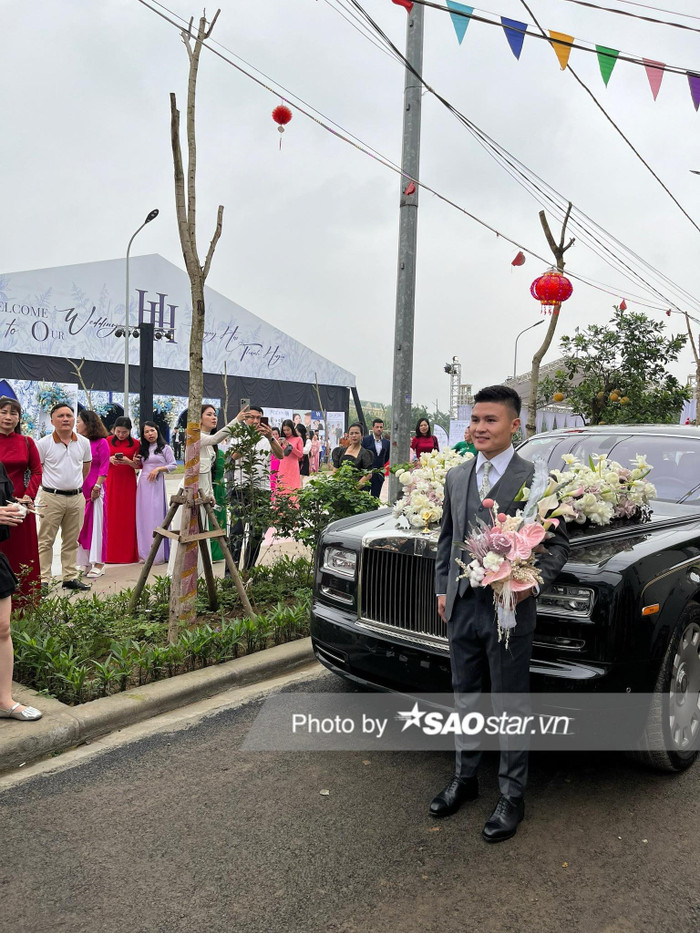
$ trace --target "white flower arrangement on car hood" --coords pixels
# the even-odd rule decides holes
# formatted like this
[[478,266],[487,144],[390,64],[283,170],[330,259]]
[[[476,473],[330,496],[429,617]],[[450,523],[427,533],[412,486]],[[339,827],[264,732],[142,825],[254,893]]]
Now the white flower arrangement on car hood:
[[[564,470],[550,470],[550,486],[540,501],[540,511],[548,511],[552,515],[579,524],[606,525],[617,519],[641,520],[649,511],[649,503],[656,495],[656,487],[645,479],[653,468],[647,463],[645,455],[638,455],[631,461],[632,467],[624,467],[618,462],[609,460],[603,455],[593,455],[586,466],[571,454],[562,456],[566,466]],[[523,500],[528,498],[529,492],[525,486],[519,498]]]
[[413,467],[398,473],[397,478],[403,489],[403,497],[395,503],[394,512],[398,527],[405,529],[414,528],[423,528],[439,523],[443,513],[444,485],[446,473],[454,467],[473,458],[474,454],[468,453],[463,455],[451,449],[438,452],[423,453]]

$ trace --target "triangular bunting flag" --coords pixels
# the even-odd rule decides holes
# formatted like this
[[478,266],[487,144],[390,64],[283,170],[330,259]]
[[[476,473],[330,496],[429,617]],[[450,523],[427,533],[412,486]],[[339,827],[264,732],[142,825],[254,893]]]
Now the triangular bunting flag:
[[466,33],[470,21],[470,17],[473,12],[473,7],[467,6],[452,0],[446,0],[446,5],[451,12],[450,14],[457,36],[459,44],[461,44]]
[[598,56],[599,65],[602,77],[605,84],[607,86],[618,56],[620,51],[609,48],[596,45],[596,49]]
[[525,35],[527,28],[527,24],[502,16],[500,18],[509,45],[516,59],[519,59],[521,53]]
[[644,64],[654,100],[656,100],[661,84],[665,67],[664,63],[646,59],[643,59]]
[[693,103],[697,112],[700,105],[700,75],[688,72],[687,74]]
[[574,37],[569,35],[551,30],[549,30],[550,39],[552,40],[552,46],[559,62],[562,70],[566,69],[570,55],[572,43],[574,42]]
[[393,3],[399,5],[403,7],[410,13],[412,10],[413,4],[412,0],[392,0]]

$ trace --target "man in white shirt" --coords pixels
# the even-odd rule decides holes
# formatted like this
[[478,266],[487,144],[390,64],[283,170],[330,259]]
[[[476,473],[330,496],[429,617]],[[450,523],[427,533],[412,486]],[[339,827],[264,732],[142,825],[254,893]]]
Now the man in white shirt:
[[[531,483],[535,465],[515,453],[511,438],[520,426],[521,398],[512,388],[496,384],[477,392],[471,418],[472,439],[479,455],[449,471],[446,476],[443,513],[435,567],[435,583],[438,613],[447,625],[455,702],[461,716],[472,709],[480,694],[484,669],[489,671],[494,709],[502,707],[501,695],[511,695],[509,702],[526,704],[529,691],[529,669],[536,618],[535,588],[517,594],[516,625],[507,644],[498,640],[492,589],[488,587],[472,589],[466,579],[459,580],[455,557],[465,558],[459,546],[479,519],[489,524],[489,507],[483,505],[484,499],[497,500],[500,512],[513,515],[522,504],[515,499],[521,487]],[[509,747],[507,737],[501,737],[498,804],[481,832],[485,841],[495,843],[512,837],[524,815],[524,795],[528,771],[528,751],[523,746]],[[455,776],[430,804],[430,814],[435,817],[447,817],[478,795],[477,773],[481,752],[466,738],[456,735]],[[563,523],[544,541],[536,562],[545,586],[554,580],[569,556],[568,538]]]
[[[264,411],[258,405],[245,407],[237,416],[237,420],[245,423],[261,435],[255,447],[256,454],[254,463],[246,465],[235,450],[237,443],[235,436],[231,439],[232,459],[237,461],[233,466],[233,471],[227,475],[228,491],[232,514],[229,535],[229,547],[235,564],[239,563],[244,540],[246,544],[244,569],[249,569],[255,564],[267,529],[257,525],[251,509],[251,497],[262,496],[268,499],[270,494],[269,456],[271,452],[280,460],[284,457],[284,450],[274,436],[267,421],[262,421]],[[229,576],[228,565],[225,570],[225,576]],[[248,512],[247,521],[243,518]]]
[[60,403],[52,409],[50,415],[53,432],[36,442],[42,466],[42,482],[39,505],[41,519],[38,534],[38,543],[42,588],[45,593],[51,582],[51,570],[54,542],[60,528],[62,537],[61,558],[63,588],[71,590],[88,590],[91,586],[79,580],[76,563],[78,538],[84,517],[85,500],[82,494],[82,484],[90,469],[92,457],[89,439],[74,433],[75,417],[72,407],[66,403]]

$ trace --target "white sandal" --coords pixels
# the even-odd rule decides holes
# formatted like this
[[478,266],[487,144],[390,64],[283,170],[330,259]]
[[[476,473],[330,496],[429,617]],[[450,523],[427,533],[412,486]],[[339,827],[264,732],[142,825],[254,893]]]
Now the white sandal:
[[30,706],[25,706],[20,709],[21,704],[18,702],[8,709],[0,708],[0,718],[9,718],[24,721],[35,721],[42,718],[42,713],[37,709]]
[[99,577],[105,574],[105,570],[103,566],[103,568],[99,570],[93,568],[86,574],[86,578],[94,579]]

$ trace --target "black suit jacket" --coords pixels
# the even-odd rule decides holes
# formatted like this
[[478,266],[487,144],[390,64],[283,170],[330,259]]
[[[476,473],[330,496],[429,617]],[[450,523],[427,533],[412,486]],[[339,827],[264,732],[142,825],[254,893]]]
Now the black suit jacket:
[[[456,598],[471,598],[475,594],[469,589],[460,597],[458,575],[462,572],[454,560],[457,556],[467,564],[471,558],[460,546],[477,517],[488,522],[488,511],[480,504],[473,514],[468,514],[467,501],[469,486],[477,461],[476,457],[448,471],[446,477],[442,521],[438,542],[435,569],[436,594],[446,594],[446,619],[450,619]],[[504,474],[489,494],[499,503],[499,511],[511,514],[524,507],[524,503],[513,501],[523,483],[530,485],[534,471],[534,464],[515,453]],[[543,542],[545,553],[538,556],[537,565],[546,586],[553,582],[568,558],[569,542],[563,519],[554,533]],[[518,607],[517,616],[527,616],[520,631],[535,627],[534,599],[526,599]],[[473,600],[475,612],[484,600]],[[489,604],[488,611],[492,614],[494,609]]]
[[373,469],[383,469],[385,465],[389,462],[390,456],[390,442],[386,439],[382,438],[382,450],[380,455],[376,454],[375,440],[373,434],[365,436],[362,440],[362,446],[370,451],[374,459],[373,465]]

